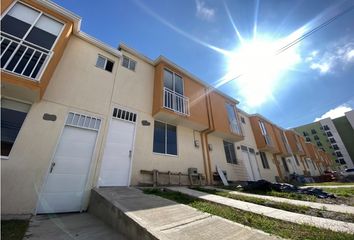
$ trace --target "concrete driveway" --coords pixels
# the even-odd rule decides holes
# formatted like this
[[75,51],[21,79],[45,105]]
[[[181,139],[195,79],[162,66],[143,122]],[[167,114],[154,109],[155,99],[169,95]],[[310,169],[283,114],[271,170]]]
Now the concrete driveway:
[[108,240],[112,239],[119,240],[126,240],[127,238],[122,235],[103,223],[102,221],[88,213],[72,213],[70,214],[62,214],[40,215],[34,216],[31,220],[27,231],[25,235],[24,240],[35,240],[39,239],[44,240],[70,240],[74,239],[81,240],[90,240],[101,239]]

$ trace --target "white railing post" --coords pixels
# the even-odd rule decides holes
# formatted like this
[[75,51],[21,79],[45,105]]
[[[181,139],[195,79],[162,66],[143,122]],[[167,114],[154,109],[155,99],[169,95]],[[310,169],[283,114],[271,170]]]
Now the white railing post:
[[184,96],[169,89],[165,87],[163,89],[163,107],[174,111],[180,114],[189,116],[189,98]]

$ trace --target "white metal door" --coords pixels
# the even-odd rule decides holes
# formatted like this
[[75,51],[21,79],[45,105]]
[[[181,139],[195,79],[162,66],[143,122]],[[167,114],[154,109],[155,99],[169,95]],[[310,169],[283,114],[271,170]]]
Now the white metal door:
[[247,150],[242,149],[242,152],[244,164],[246,168],[248,175],[250,181],[254,181],[255,179],[254,174],[253,174],[251,165],[248,152]]
[[135,124],[133,122],[125,121],[113,118],[110,125],[102,161],[102,163],[99,181],[99,186],[129,186],[129,179],[131,163],[132,150],[134,131]]
[[[59,142],[52,162],[49,171],[45,184],[40,195],[37,213],[46,213],[69,212],[82,211],[82,200],[85,187],[95,146],[97,135],[97,131],[100,124],[100,120],[82,115],[70,113]],[[85,123],[88,124],[85,128]]]
[[249,152],[249,159],[251,164],[253,175],[256,181],[261,179],[261,178],[258,167],[256,156],[254,152]]

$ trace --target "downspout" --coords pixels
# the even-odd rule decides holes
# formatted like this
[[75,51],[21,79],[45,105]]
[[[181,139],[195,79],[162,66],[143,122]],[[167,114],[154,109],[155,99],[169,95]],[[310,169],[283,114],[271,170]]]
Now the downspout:
[[209,92],[211,92],[207,89],[205,89],[205,98],[207,109],[208,124],[208,128],[200,132],[201,139],[203,156],[206,181],[207,185],[209,185],[213,183],[211,168],[211,163],[209,149],[208,138],[208,134],[212,133],[215,129],[212,113],[212,110],[210,97]]

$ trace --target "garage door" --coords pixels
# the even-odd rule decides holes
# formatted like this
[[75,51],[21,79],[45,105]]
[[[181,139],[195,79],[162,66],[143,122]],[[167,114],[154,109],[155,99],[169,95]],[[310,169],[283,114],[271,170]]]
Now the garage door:
[[69,113],[62,135],[60,139],[52,162],[50,166],[46,181],[40,196],[37,213],[46,213],[73,212],[82,210],[82,200],[87,179],[96,142],[97,135],[101,120],[93,117],[73,113]]
[[130,173],[133,142],[134,133],[136,118],[136,113],[131,112],[126,110],[114,108],[113,113],[113,117],[111,121],[105,146],[102,162],[101,170],[99,180],[99,186],[129,186],[129,177]]

